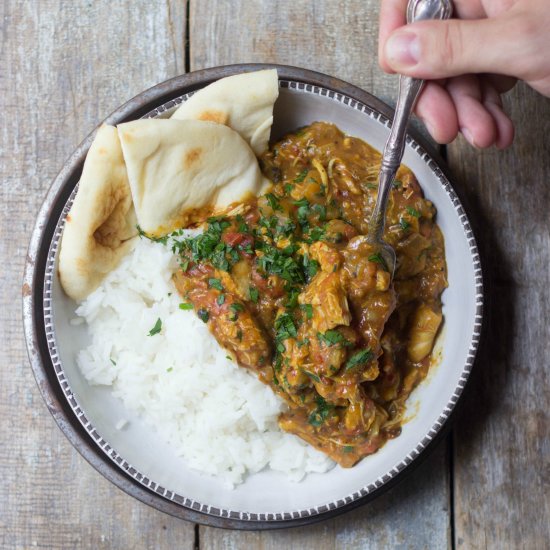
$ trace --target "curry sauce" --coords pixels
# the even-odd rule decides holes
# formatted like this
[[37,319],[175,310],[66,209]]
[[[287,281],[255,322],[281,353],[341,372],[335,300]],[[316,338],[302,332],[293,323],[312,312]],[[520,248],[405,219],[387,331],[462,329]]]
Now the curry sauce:
[[435,208],[424,196],[413,174],[403,166],[399,171],[391,193],[386,222],[385,240],[396,250],[397,262],[393,283],[384,261],[366,240],[368,221],[376,200],[380,154],[358,138],[346,136],[334,125],[318,122],[285,137],[261,157],[262,171],[274,184],[267,194],[233,206],[223,215],[205,219],[205,231],[194,238],[179,238],[178,233],[172,235],[173,250],[178,253],[181,268],[174,276],[176,287],[188,305],[207,324],[221,346],[229,351],[240,366],[252,370],[288,404],[288,411],[280,415],[279,424],[284,430],[295,434],[327,454],[344,467],[350,467],[400,433],[406,398],[428,372],[434,340],[442,320],[441,295],[447,284],[443,236],[434,221]]

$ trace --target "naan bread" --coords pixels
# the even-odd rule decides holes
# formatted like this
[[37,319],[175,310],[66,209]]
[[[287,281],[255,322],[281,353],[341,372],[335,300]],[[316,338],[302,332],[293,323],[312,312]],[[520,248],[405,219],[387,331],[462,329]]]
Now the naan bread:
[[116,267],[131,245],[129,240],[137,234],[135,214],[126,169],[116,128],[104,124],[98,131],[86,158],[76,197],[68,214],[61,242],[59,258],[59,274],[62,286],[68,296],[77,301],[83,300],[98,286],[106,274]]
[[155,235],[165,234],[194,220],[193,213],[202,210],[220,210],[234,202],[241,201],[252,195],[259,195],[269,184],[260,171],[257,159],[248,145],[238,133],[230,128],[210,121],[163,119],[142,119],[119,125],[118,129],[128,173],[138,223],[145,232]]
[[273,118],[273,108],[279,92],[278,85],[278,78],[276,69],[270,69],[230,76],[219,80],[198,91],[175,111],[171,118],[183,120],[191,119],[200,120],[208,120],[229,126],[239,133],[250,145],[256,154],[260,155],[267,150]]

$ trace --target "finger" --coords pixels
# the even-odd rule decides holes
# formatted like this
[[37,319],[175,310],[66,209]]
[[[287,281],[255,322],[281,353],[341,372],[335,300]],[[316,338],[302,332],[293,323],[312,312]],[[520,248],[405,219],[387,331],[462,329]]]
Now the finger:
[[513,141],[515,132],[513,123],[503,109],[501,99],[497,90],[488,81],[482,81],[482,88],[483,104],[493,117],[497,128],[497,134],[496,145],[498,149],[503,149],[511,145]]
[[480,148],[485,148],[492,145],[496,142],[498,133],[496,124],[491,114],[482,103],[482,93],[480,83],[478,77],[471,75],[466,76],[456,77],[448,82],[447,89],[454,103],[456,110],[459,128],[464,137],[474,146]]
[[512,75],[520,77],[526,69],[521,50],[514,39],[515,27],[510,23],[511,17],[476,20],[422,21],[395,30],[388,38],[384,46],[384,59],[394,71],[419,78],[428,79],[452,77],[463,74],[488,72]]
[[488,15],[483,5],[482,4],[481,0],[453,0],[453,17],[464,19],[482,19]]
[[455,107],[451,98],[447,91],[440,85],[434,82],[428,82],[425,86],[418,100],[415,110],[416,114],[422,121],[430,134],[436,142],[443,144],[449,143],[456,138],[458,131],[458,125]]
[[406,23],[406,12],[407,0],[383,0],[381,4],[380,11],[379,35],[378,46],[379,63],[382,69],[387,72],[394,72],[386,61],[383,53],[384,49],[384,45],[389,35],[396,29],[402,26]]

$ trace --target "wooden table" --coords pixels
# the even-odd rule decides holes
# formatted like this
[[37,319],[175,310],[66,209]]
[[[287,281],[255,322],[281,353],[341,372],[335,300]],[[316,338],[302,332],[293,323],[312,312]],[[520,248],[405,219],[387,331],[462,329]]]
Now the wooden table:
[[548,356],[550,337],[550,101],[519,85],[506,101],[518,128],[514,147],[504,152],[474,150],[461,139],[443,150],[460,186],[469,200],[485,262],[489,296],[487,337],[461,411],[452,433],[411,477],[372,503],[339,518],[309,527],[275,532],[239,532],[200,527],[166,516],[128,497],[97,474],[68,443],[46,410],[30,371],[22,331],[20,288],[26,249],[36,213],[50,182],[72,150],[110,111],[145,88],[186,71],[235,62],[273,62],[301,66],[326,72],[358,85],[393,104],[396,96],[396,79],[381,73],[376,62],[378,3],[374,0],[343,1],[271,0],[112,1],[12,0],[1,4],[2,37],[0,91],[3,120],[0,134],[2,187],[0,317],[2,324],[0,387],[0,547],[5,548],[225,548],[230,549],[481,548],[548,548],[550,537],[550,363]]

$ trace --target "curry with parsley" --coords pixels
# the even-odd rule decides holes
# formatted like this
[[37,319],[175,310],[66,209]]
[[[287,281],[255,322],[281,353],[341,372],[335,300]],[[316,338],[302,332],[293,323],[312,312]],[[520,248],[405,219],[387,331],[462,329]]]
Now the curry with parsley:
[[297,435],[348,468],[400,433],[406,400],[413,388],[426,376],[432,359],[433,344],[442,320],[441,294],[447,285],[443,235],[434,221],[435,208],[424,196],[413,174],[403,166],[399,171],[391,193],[384,237],[396,250],[397,264],[393,282],[381,255],[366,241],[367,224],[376,200],[380,154],[358,138],[347,136],[332,124],[317,122],[283,138],[260,158],[263,172],[274,183],[268,193],[235,205],[219,216],[206,218],[203,232],[191,238],[178,231],[168,237],[181,265],[173,280],[183,299],[181,309],[192,309],[239,365],[253,372],[289,405],[279,419],[281,429]]

